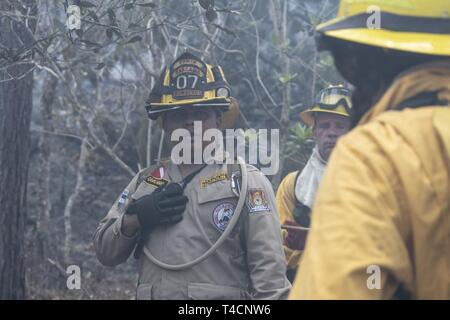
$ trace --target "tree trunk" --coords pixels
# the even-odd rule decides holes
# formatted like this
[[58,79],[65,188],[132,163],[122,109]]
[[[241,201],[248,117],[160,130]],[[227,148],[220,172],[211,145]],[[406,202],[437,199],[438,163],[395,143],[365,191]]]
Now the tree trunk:
[[87,138],[84,138],[80,148],[80,154],[78,162],[77,175],[76,183],[75,188],[69,198],[64,211],[64,228],[65,232],[64,249],[64,264],[71,264],[71,257],[72,235],[71,215],[74,204],[79,195],[82,190],[84,182],[84,171],[88,153],[88,143]]
[[[291,100],[291,84],[290,81],[284,84],[282,95],[282,103],[280,115],[280,120],[281,126],[280,130],[279,151],[280,158],[278,172],[273,176],[272,183],[277,188],[281,181],[284,166],[287,142],[289,134],[289,116]],[[272,1],[274,10],[272,17],[274,22],[274,30],[276,30],[279,38],[283,45],[288,40],[287,29],[287,12],[288,2],[285,1],[281,3],[277,2],[278,6]],[[282,47],[279,47],[279,57],[283,62],[283,75],[291,75],[290,59],[283,51]],[[276,15],[278,11],[280,15]]]
[[[36,208],[36,218],[35,235],[31,241],[35,243],[30,247],[34,252],[33,258],[31,262],[32,276],[29,280],[34,279],[36,283],[34,286],[45,289],[50,287],[49,278],[50,266],[47,259],[53,257],[56,252],[52,235],[54,230],[52,230],[50,222],[51,203],[50,198],[50,166],[51,144],[52,135],[46,134],[40,135],[39,148],[40,151],[38,168],[39,172],[37,193],[36,198],[40,200]],[[59,81],[49,73],[44,82],[42,98],[41,99],[41,108],[42,128],[46,133],[50,133],[54,131],[52,112],[56,88]]]
[[[23,299],[25,294],[24,242],[25,238],[26,202],[27,177],[28,173],[30,140],[30,124],[32,104],[33,72],[33,65],[25,62],[32,57],[28,49],[33,43],[32,37],[35,27],[34,18],[27,21],[14,21],[9,17],[3,14],[0,18],[0,156],[0,293],[0,299]],[[24,11],[16,1],[14,5],[7,1],[0,1],[0,11],[21,12]],[[28,16],[35,16],[36,8],[31,1],[22,1],[22,5],[29,9]]]

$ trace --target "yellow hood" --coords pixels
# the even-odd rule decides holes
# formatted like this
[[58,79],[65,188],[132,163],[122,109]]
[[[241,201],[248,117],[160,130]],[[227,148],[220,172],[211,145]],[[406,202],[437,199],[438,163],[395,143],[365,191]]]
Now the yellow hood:
[[402,102],[423,92],[438,92],[438,96],[439,100],[450,101],[450,61],[440,61],[421,65],[400,74],[383,96],[361,120],[359,124],[363,124],[368,122],[375,117],[385,111],[394,110]]

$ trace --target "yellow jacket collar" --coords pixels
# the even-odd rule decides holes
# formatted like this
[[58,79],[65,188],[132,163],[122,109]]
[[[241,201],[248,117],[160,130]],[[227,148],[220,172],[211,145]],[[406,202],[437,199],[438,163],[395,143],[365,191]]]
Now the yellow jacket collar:
[[360,121],[359,124],[363,124],[368,122],[383,112],[390,110],[395,110],[398,105],[404,101],[417,95],[424,92],[437,92],[439,100],[450,101],[450,60],[434,62],[417,66],[407,70],[398,76],[393,83],[378,102],[368,111]]

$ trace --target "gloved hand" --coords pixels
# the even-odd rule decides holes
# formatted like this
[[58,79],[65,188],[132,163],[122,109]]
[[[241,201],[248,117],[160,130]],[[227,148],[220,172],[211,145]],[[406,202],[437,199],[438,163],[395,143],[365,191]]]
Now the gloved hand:
[[185,209],[188,198],[183,193],[183,188],[178,183],[169,183],[169,184],[159,187],[150,195],[146,195],[131,203],[126,209],[125,214],[131,215],[136,214],[141,227],[144,231],[148,231],[160,225],[167,224],[174,224],[180,222],[182,219],[182,214]]

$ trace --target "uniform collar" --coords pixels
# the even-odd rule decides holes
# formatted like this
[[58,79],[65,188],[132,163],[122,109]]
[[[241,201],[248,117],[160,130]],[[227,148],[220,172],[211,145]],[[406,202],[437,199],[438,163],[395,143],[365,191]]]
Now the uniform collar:
[[[170,181],[175,182],[181,182],[183,179],[179,168],[178,165],[174,164],[173,162],[169,162],[167,172],[168,178],[169,176]],[[224,168],[225,168],[226,171],[226,164],[218,164],[214,163],[208,165],[199,172],[196,176],[200,177],[214,172],[219,171]]]

